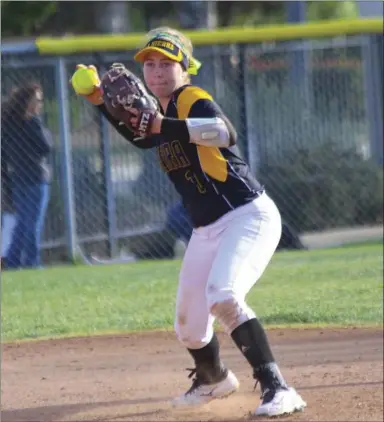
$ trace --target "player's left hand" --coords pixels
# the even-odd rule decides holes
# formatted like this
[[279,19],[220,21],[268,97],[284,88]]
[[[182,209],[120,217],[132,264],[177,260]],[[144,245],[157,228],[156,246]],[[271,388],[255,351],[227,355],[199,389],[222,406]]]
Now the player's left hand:
[[149,94],[141,80],[131,72],[123,64],[115,63],[110,68],[103,77],[101,81],[104,103],[109,113],[117,120],[122,122],[136,134],[144,137],[153,133],[152,126],[158,113],[158,105],[155,99]]

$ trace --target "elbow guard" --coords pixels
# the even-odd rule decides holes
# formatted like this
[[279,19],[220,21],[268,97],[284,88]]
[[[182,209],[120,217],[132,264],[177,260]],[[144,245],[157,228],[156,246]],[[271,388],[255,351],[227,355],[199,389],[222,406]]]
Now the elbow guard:
[[186,119],[186,122],[190,138],[190,142],[193,143],[204,146],[219,147],[225,148],[230,146],[230,134],[226,124],[221,118],[216,117],[214,118],[198,118]]

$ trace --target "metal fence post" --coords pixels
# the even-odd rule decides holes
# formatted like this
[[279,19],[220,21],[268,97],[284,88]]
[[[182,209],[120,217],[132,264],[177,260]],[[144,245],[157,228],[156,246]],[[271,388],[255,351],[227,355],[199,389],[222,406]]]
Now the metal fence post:
[[76,230],[76,214],[75,209],[72,162],[70,124],[70,117],[68,95],[68,84],[69,79],[66,69],[65,62],[63,57],[58,57],[56,64],[56,87],[58,99],[59,132],[60,136],[60,151],[61,181],[63,197],[66,234],[66,241],[68,257],[73,263],[76,257],[76,239],[77,235]]
[[381,71],[380,55],[382,54],[380,47],[379,39],[377,35],[366,35],[362,53],[363,59],[363,65],[365,92],[366,110],[368,120],[371,151],[371,155],[381,167],[384,164],[383,159],[383,103],[382,97],[383,87],[383,81]]
[[111,163],[111,153],[109,132],[107,120],[100,114],[101,149],[102,161],[102,169],[105,188],[105,202],[106,200],[108,235],[108,247],[110,256],[115,257],[117,253],[117,232],[116,209],[115,198],[113,190]]
[[258,153],[257,137],[256,133],[253,129],[254,125],[254,121],[257,117],[254,112],[254,108],[252,105],[252,93],[249,88],[249,80],[248,74],[249,72],[247,58],[247,45],[239,45],[240,72],[241,90],[241,97],[243,98],[242,109],[242,114],[244,121],[244,138],[245,142],[244,147],[244,155],[247,160],[249,166],[252,173],[255,175],[257,171],[258,161],[259,160]]
[[[108,252],[111,258],[115,257],[118,253],[117,219],[116,210],[116,201],[113,186],[111,156],[112,158],[111,148],[109,126],[107,121],[100,112],[99,114],[99,118],[101,145],[102,175],[105,188],[104,198],[106,213],[105,217],[108,230]],[[102,75],[107,71],[102,55],[95,53],[95,61],[98,65],[99,74]]]

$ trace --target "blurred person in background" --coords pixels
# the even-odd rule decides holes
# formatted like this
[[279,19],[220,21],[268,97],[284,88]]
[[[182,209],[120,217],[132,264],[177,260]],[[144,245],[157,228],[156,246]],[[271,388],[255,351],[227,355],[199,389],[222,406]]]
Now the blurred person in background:
[[15,220],[14,209],[12,199],[11,185],[6,162],[5,158],[2,154],[1,161],[1,267],[2,265],[2,261],[6,254],[9,248],[16,219]]
[[13,90],[7,102],[3,105],[2,116],[2,167],[5,165],[11,188],[15,219],[16,219],[11,242],[4,258],[3,266],[10,269],[23,268],[41,268],[40,248],[41,236],[43,229],[45,216],[49,200],[49,186],[51,178],[51,172],[48,161],[52,146],[50,134],[44,126],[40,118],[43,105],[43,91],[41,85],[35,82],[30,82]]

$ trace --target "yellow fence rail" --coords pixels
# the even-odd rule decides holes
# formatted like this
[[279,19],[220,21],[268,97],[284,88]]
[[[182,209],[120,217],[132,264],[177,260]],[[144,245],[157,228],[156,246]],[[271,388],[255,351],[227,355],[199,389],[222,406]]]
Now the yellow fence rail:
[[[253,43],[315,38],[354,35],[365,33],[383,33],[384,20],[376,18],[364,19],[338,20],[299,24],[272,25],[247,28],[232,27],[219,29],[211,31],[205,30],[185,31],[186,35],[190,37],[195,45],[229,44],[238,43]],[[70,36],[61,38],[47,37],[38,37],[35,42],[40,54],[55,54],[59,55],[98,51],[123,51],[136,49],[143,40],[144,34],[133,33],[135,34],[114,34]]]

